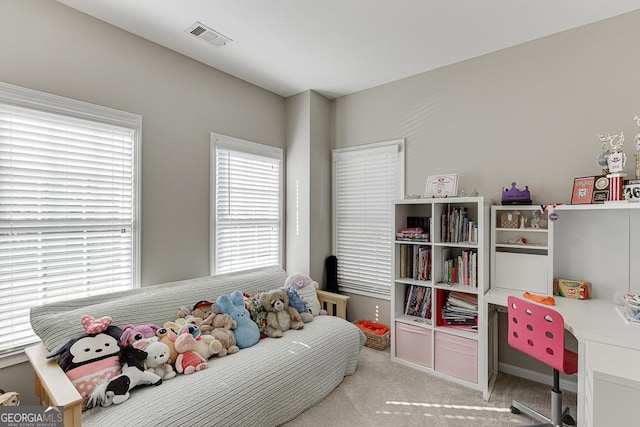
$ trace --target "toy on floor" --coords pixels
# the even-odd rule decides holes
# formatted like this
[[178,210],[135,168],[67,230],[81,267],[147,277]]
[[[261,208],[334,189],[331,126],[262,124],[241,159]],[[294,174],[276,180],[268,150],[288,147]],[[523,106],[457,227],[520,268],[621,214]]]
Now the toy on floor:
[[4,390],[0,389],[0,406],[19,406],[20,402],[20,397],[19,393],[15,392],[5,392]]
[[239,290],[235,290],[228,296],[223,294],[218,297],[216,302],[222,313],[229,314],[234,321],[238,324],[234,331],[236,339],[237,346],[241,349],[253,346],[260,340],[260,332],[256,323],[252,320],[248,311],[245,307],[243,294]]
[[297,310],[289,305],[289,300],[287,292],[283,287],[277,289],[261,293],[261,297],[262,305],[267,312],[267,336],[274,338],[282,338],[284,331],[291,329],[301,329],[305,326]]

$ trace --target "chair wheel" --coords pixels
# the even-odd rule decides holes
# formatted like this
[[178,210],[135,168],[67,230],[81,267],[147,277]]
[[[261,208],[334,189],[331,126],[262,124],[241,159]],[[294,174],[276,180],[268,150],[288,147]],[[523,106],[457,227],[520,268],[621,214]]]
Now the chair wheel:
[[520,414],[520,410],[514,406],[512,404],[510,407],[510,412],[514,414]]
[[575,420],[574,419],[570,414],[567,414],[562,418],[563,424],[570,426],[575,426],[576,424]]

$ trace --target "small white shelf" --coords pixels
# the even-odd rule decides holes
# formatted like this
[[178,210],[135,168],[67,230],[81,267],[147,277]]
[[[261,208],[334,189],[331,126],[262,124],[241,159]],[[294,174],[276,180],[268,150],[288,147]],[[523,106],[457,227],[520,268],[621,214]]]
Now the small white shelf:
[[497,243],[496,242],[495,247],[496,248],[500,248],[519,249],[532,250],[530,249],[537,250],[548,250],[548,245],[519,244]]
[[527,233],[531,232],[536,233],[548,233],[548,229],[544,228],[537,228],[528,227],[524,228],[495,228],[496,231],[505,232],[517,232],[521,233],[525,232]]
[[415,326],[427,328],[432,328],[432,319],[427,319],[415,316],[407,315],[403,314],[399,315],[395,318],[395,321]]
[[460,292],[477,295],[478,293],[478,288],[468,285],[459,284],[455,283],[451,284],[441,282],[433,285],[434,288]]

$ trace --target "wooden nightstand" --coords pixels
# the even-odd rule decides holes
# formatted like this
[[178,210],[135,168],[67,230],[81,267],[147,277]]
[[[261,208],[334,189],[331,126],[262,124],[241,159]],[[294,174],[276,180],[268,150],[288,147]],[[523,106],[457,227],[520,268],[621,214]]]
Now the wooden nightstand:
[[340,317],[346,320],[346,316],[347,302],[350,297],[345,295],[337,294],[329,292],[322,290],[317,290],[317,295],[322,309],[326,310],[329,315]]

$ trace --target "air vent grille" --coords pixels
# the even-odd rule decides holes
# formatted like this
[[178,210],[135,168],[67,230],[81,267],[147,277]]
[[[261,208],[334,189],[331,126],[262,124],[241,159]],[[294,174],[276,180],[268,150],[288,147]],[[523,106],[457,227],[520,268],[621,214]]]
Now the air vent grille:
[[217,47],[221,47],[227,45],[233,40],[216,31],[206,26],[199,22],[197,22],[185,30],[187,32],[198,38],[203,40]]

